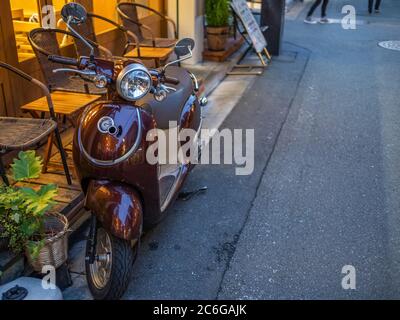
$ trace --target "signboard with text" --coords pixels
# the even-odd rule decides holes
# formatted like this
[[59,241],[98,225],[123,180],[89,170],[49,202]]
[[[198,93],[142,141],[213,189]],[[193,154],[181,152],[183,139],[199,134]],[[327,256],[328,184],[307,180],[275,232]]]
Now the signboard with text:
[[267,45],[267,43],[258,23],[255,18],[247,4],[246,0],[232,0],[231,4],[234,11],[240,18],[243,23],[246,30],[253,44],[253,46],[257,53],[261,53]]

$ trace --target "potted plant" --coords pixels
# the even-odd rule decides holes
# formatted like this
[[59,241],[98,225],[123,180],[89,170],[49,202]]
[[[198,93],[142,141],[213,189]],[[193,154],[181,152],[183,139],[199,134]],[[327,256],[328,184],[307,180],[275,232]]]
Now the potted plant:
[[[0,225],[0,252],[4,251],[8,249],[9,239],[9,238],[5,236],[5,232],[4,228]],[[0,191],[1,193],[1,189]]]
[[221,51],[225,50],[226,45],[229,33],[229,19],[230,17],[229,0],[206,0],[205,5],[205,10],[207,25],[206,29],[207,35],[208,49],[212,51]]
[[[2,238],[7,237],[9,240],[9,248],[16,253],[25,253],[29,262],[35,271],[41,272],[43,265],[52,265],[56,268],[62,265],[67,260],[67,245],[68,223],[65,217],[59,214],[50,212],[54,204],[54,199],[57,194],[57,186],[53,184],[42,185],[38,190],[27,187],[18,187],[0,186],[0,224],[2,227]],[[31,179],[38,178],[42,169],[42,160],[36,156],[34,151],[29,151],[25,152],[20,152],[17,159],[16,158],[11,166],[12,178],[16,181],[25,181]]]

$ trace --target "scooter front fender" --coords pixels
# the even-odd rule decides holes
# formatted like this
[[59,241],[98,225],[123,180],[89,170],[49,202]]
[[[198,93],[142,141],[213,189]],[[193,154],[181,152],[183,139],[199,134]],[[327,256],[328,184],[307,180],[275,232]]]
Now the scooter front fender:
[[142,231],[143,212],[141,199],[138,193],[131,187],[125,184],[108,181],[100,181],[92,180],[89,184],[87,192],[85,207],[93,213],[104,228],[113,235],[118,238],[130,241],[139,239]]

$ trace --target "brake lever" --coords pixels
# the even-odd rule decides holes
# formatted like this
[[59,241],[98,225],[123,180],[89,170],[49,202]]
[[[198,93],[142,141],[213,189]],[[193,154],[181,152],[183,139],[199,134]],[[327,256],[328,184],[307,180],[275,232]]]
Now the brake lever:
[[170,93],[170,91],[175,92],[178,90],[176,88],[167,86],[163,84],[160,84],[160,88],[161,90],[165,90],[168,93]]
[[65,72],[69,72],[79,74],[85,76],[95,76],[97,75],[96,71],[90,70],[82,70],[66,68],[58,68],[60,69],[55,69],[54,68],[53,73]]

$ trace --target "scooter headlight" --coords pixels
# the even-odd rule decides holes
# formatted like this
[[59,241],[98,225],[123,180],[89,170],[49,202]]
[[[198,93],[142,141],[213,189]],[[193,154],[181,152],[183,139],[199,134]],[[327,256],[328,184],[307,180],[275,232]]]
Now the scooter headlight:
[[119,75],[116,82],[117,90],[120,96],[125,99],[129,101],[134,101],[138,100],[142,98],[149,93],[152,86],[152,79],[150,74],[146,67],[140,64],[135,63],[129,65],[122,70]]

